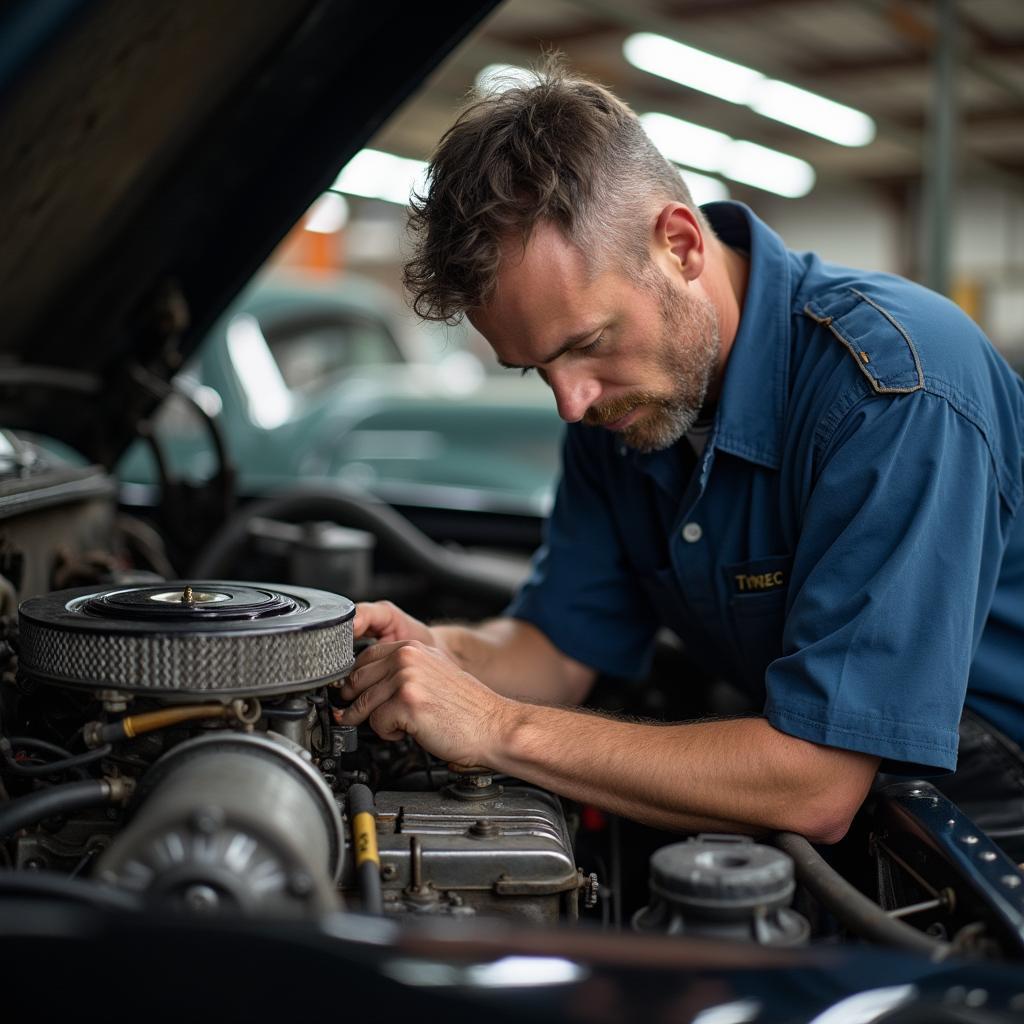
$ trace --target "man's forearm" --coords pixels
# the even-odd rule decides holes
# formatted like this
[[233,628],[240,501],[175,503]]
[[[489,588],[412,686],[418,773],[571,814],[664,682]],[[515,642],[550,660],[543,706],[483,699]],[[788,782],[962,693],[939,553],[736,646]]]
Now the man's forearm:
[[765,719],[755,718],[669,725],[630,723],[566,709],[519,704],[508,711],[504,735],[495,748],[490,766],[567,796],[652,825],[673,830],[795,831],[819,842],[838,841],[867,792],[879,759],[862,754],[823,747],[778,732]]
[[592,671],[562,655],[536,627],[520,620],[503,618],[472,625],[448,625],[431,627],[447,652],[462,668],[497,692],[517,699],[542,701],[554,704],[579,704],[585,699],[594,675]]
[[[386,741],[412,736],[429,752],[452,763],[483,765],[623,815],[663,827],[682,830],[795,831],[821,843],[840,839],[869,789],[880,759],[874,756],[822,746],[780,732],[762,718],[656,725],[616,720],[572,708],[527,703],[497,692],[499,686],[520,695],[539,680],[541,699],[572,701],[571,687],[590,680],[594,672],[556,651],[544,635],[527,623],[504,619],[464,633],[451,626],[439,634],[398,614],[392,606],[361,605],[363,631],[418,632],[418,639],[383,638],[362,653],[340,692],[350,703],[341,714],[342,725],[366,722]],[[553,673],[543,675],[544,653]]]

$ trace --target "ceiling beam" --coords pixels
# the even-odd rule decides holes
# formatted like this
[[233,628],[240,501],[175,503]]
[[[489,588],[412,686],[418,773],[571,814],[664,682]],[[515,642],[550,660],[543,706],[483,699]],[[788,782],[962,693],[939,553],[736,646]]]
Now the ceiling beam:
[[[979,31],[977,23],[968,20],[965,35],[971,37],[971,43],[958,48],[958,63],[971,70],[974,74],[1019,100],[1024,102],[1024,87],[1015,79],[1005,74],[986,59],[985,45],[1000,45],[984,30]],[[914,7],[912,11],[905,3],[897,5],[890,0],[860,0],[864,7],[889,24],[893,24],[894,12],[898,12],[908,24],[915,24],[920,27],[920,31],[915,30],[916,36],[932,32],[932,47],[937,36],[937,28],[933,13],[930,9]],[[958,7],[956,14],[959,22],[963,23],[963,13]],[[929,46],[928,55],[930,60],[931,50]]]

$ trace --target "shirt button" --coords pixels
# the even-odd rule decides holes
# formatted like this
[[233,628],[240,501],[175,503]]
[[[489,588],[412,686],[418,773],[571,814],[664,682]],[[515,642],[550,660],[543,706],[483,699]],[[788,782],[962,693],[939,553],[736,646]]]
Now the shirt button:
[[682,529],[682,536],[685,541],[689,543],[695,543],[701,539],[703,532],[701,526],[695,522],[687,522]]

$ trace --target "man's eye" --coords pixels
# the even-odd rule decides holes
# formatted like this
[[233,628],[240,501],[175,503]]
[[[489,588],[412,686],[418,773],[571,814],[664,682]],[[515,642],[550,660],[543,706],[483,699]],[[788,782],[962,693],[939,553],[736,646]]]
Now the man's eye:
[[604,342],[604,335],[600,334],[594,341],[587,345],[576,349],[575,351],[580,354],[587,355],[591,354],[597,350],[600,345]]
[[536,368],[529,366],[520,368],[520,376],[524,377],[531,373]]

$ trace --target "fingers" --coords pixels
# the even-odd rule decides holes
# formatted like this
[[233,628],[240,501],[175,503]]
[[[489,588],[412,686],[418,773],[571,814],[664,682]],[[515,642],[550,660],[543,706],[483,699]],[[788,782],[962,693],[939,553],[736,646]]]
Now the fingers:
[[357,663],[357,668],[341,688],[342,698],[353,698],[352,703],[342,713],[343,724],[359,724],[367,719],[372,711],[394,695],[400,687],[402,681],[408,680],[424,663],[424,656],[431,654],[424,645],[414,641],[402,641],[394,643],[377,645],[364,651]]
[[359,725],[366,721],[376,709],[394,696],[400,685],[397,674],[386,661],[377,666],[380,671],[376,678],[366,684],[347,707],[341,713],[341,723],[345,725]]
[[482,757],[492,749],[491,738],[500,728],[502,705],[505,700],[460,668],[443,652],[418,641],[379,644],[361,655],[358,666],[341,690],[344,697],[352,696],[352,702],[336,717],[341,725],[361,725],[366,722],[382,739],[392,741],[407,736],[414,738],[423,748],[442,758],[470,764],[491,763]]
[[354,636],[356,640],[366,637],[371,637],[387,641],[416,640],[430,644],[433,640],[433,634],[428,626],[404,612],[390,601],[363,602],[356,606],[356,612],[353,624]]
[[398,609],[392,602],[365,602],[357,604],[353,626],[355,639],[359,639],[365,636],[378,637],[386,633],[392,624]]
[[395,700],[389,700],[376,709],[369,717],[368,721],[371,727],[382,740],[389,741],[396,741],[402,739],[413,732],[410,722],[399,702]]
[[416,641],[401,640],[388,642],[378,642],[363,649],[355,661],[352,675],[364,667],[388,658],[398,649],[404,646],[414,646],[423,647]]
[[353,670],[339,689],[343,699],[350,700],[367,688],[382,679],[392,670],[387,660],[402,646],[421,646],[412,641],[399,641],[390,643],[378,643],[362,652],[357,659]]

